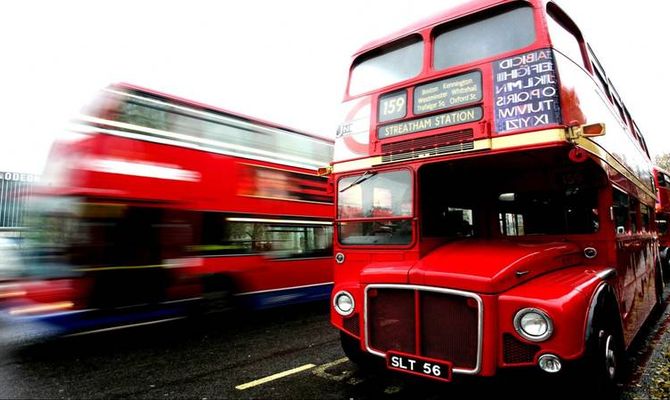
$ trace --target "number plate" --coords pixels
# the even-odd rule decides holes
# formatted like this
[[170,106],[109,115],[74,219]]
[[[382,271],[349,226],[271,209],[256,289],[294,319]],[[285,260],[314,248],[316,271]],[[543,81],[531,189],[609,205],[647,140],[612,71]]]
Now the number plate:
[[388,352],[386,355],[386,362],[387,368],[394,370],[448,382],[451,381],[451,364],[444,361],[436,360],[405,354],[394,352]]

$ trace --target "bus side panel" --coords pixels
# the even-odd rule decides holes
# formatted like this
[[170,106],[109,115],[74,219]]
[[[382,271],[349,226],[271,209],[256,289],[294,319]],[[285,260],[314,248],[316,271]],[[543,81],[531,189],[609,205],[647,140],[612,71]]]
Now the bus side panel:
[[619,270],[625,270],[627,279],[624,283],[623,294],[620,298],[620,310],[623,316],[624,330],[624,338],[626,346],[630,344],[655,305],[655,267],[658,255],[658,249],[650,235],[638,234],[636,235],[621,235],[617,239],[617,260]]
[[628,131],[627,123],[611,103],[607,96],[596,84],[586,71],[576,65],[560,53],[554,52],[561,85],[560,89],[562,108],[565,113],[563,117],[567,124],[573,126],[586,124],[605,123],[605,135],[591,139],[582,140],[578,144],[610,164],[617,162],[621,164],[631,176],[625,178],[637,178],[641,184],[649,189],[648,193],[643,192],[626,179],[621,179],[615,182],[630,193],[640,198],[643,202],[648,203],[655,201],[655,196],[651,196],[652,188],[651,164],[648,157],[644,154],[636,140]]
[[232,281],[234,293],[241,296],[255,296],[259,298],[250,303],[254,308],[263,308],[273,305],[295,303],[319,299],[323,300],[328,298],[332,284],[332,257],[274,259],[261,254],[257,255],[208,257],[202,258],[202,265],[198,273],[203,276],[218,274],[228,276]]

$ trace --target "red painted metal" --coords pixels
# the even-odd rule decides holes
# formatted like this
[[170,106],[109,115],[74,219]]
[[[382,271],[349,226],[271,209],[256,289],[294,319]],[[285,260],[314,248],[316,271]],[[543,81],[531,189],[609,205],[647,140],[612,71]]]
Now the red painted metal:
[[[644,223],[640,206],[649,208],[651,218],[655,201],[651,184],[652,166],[643,138],[608,79],[601,88],[594,58],[575,24],[552,1],[478,1],[470,2],[369,43],[353,55],[353,67],[381,47],[411,35],[419,35],[424,41],[424,59],[420,74],[362,94],[344,93],[345,107],[351,111],[340,128],[333,168],[333,182],[370,171],[378,174],[408,168],[412,173],[412,215],[403,217],[412,223],[412,241],[408,244],[379,246],[371,242],[355,246],[342,244],[335,231],[335,252],[345,254],[345,261],[335,267],[335,291],[346,290],[354,296],[361,317],[361,351],[383,352],[391,349],[416,355],[429,349],[430,356],[460,367],[449,347],[436,332],[451,327],[473,341],[467,318],[436,303],[426,308],[424,297],[403,297],[402,289],[391,289],[392,285],[461,291],[482,299],[481,364],[476,375],[493,376],[502,368],[536,365],[541,354],[551,353],[568,362],[582,357],[596,293],[605,285],[612,287],[618,312],[608,316],[621,322],[623,339],[628,346],[653,307],[654,269],[659,250],[653,222]],[[442,70],[433,68],[434,32],[452,21],[472,21],[471,15],[483,11],[495,14],[497,7],[523,4],[533,7],[535,40],[527,46]],[[501,61],[551,51],[551,59],[542,65],[556,72],[556,89],[560,100],[561,117],[540,127],[531,126],[506,132],[496,132],[496,69]],[[595,224],[584,231],[556,232],[540,234],[507,234],[503,229],[503,200],[488,201],[485,197],[507,192],[496,192],[504,179],[530,191],[553,184],[563,189],[548,201],[571,195],[565,188],[582,184],[595,191],[589,211]],[[377,129],[403,122],[414,123],[439,112],[414,114],[413,101],[418,86],[472,72],[481,74],[481,100],[461,107],[482,107],[482,119],[445,126],[422,126],[411,132],[380,138]],[[469,228],[482,233],[477,237],[442,237],[434,233],[449,216],[446,207],[469,208],[461,204],[471,200],[470,207],[488,211],[486,217],[472,217]],[[537,308],[551,317],[555,331],[544,341],[532,342],[515,331],[514,316],[524,308]],[[550,37],[549,22],[571,28],[583,60],[571,61],[557,49],[558,39]],[[406,116],[380,122],[380,101],[406,92]],[[579,125],[605,123],[606,135],[593,138],[579,136]],[[628,197],[625,226],[620,224],[614,191],[623,191]],[[343,318],[333,311],[330,320],[337,329],[343,329]],[[380,285],[374,297],[364,298],[368,285]],[[352,133],[353,122],[362,120],[367,128]],[[502,174],[499,170],[519,172],[519,181]],[[354,221],[343,214],[336,219],[337,224]],[[395,335],[382,329],[385,323],[393,323]],[[422,320],[436,324],[422,330]],[[362,195],[361,205],[376,192]],[[535,134],[548,136],[546,140],[536,140]]]
[[[58,199],[72,198],[85,202],[126,207],[138,206],[170,212],[178,212],[188,216],[190,235],[201,228],[199,218],[204,213],[218,212],[230,216],[278,220],[305,220],[328,224],[332,219],[332,193],[325,179],[316,177],[316,171],[287,164],[201,150],[197,148],[165,143],[146,133],[127,132],[120,128],[118,132],[109,132],[103,128],[104,123],[116,124],[114,104],[109,104],[91,116],[104,122],[88,122],[88,133],[56,142],[52,148],[43,181],[49,184],[38,191],[40,196]],[[219,274],[230,277],[236,294],[259,293],[319,285],[326,287],[332,282],[332,258],[326,254],[309,258],[279,258],[258,253],[251,255],[200,256],[196,254],[177,254],[169,268],[161,268],[167,283],[165,300],[176,301],[203,296],[203,277]],[[76,266],[75,270],[86,270],[74,278],[25,283],[25,299],[39,303],[72,301],[76,310],[95,307],[90,296],[102,273],[87,270],[86,266]],[[267,130],[278,129],[327,145],[332,141],[265,121],[127,84],[110,86],[113,91],[132,92],[132,96],[144,96],[196,112],[207,112]],[[269,183],[254,179],[256,171],[279,173],[289,183],[279,188],[285,192],[278,197],[267,191]],[[168,241],[179,241],[179,234],[161,238]],[[199,246],[197,233],[187,245]],[[128,283],[140,275],[130,272]],[[174,248],[186,247],[184,243],[176,243]],[[136,168],[128,173],[122,170],[128,167]],[[117,287],[116,292],[123,293],[125,287]],[[166,178],[159,174],[171,174]]]

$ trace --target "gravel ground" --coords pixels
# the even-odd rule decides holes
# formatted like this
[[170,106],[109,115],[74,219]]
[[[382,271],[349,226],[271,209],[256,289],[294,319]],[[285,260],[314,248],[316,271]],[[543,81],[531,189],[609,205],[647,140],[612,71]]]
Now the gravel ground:
[[670,307],[668,303],[668,297],[670,293],[670,284],[665,289],[665,303],[652,317],[652,323],[638,337],[645,338],[634,345],[631,363],[638,366],[632,372],[631,383],[621,397],[624,400],[670,399]]

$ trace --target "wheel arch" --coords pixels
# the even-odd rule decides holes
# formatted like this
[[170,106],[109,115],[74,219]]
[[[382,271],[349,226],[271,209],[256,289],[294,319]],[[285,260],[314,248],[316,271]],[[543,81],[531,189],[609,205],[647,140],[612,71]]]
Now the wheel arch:
[[590,302],[585,323],[584,342],[586,344],[592,341],[596,334],[595,330],[596,320],[604,315],[608,318],[612,318],[615,327],[619,328],[619,333],[623,335],[623,326],[618,305],[618,299],[615,291],[611,284],[604,279],[596,288]]

